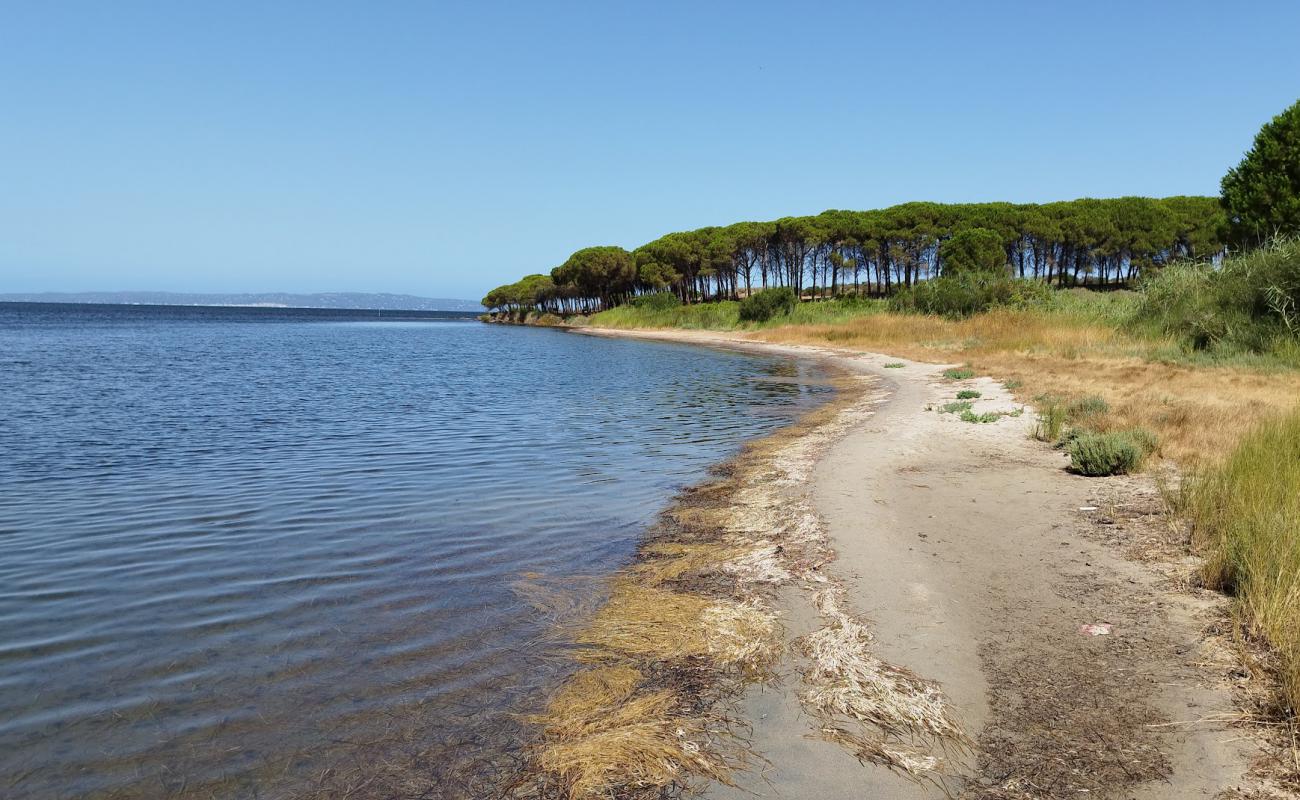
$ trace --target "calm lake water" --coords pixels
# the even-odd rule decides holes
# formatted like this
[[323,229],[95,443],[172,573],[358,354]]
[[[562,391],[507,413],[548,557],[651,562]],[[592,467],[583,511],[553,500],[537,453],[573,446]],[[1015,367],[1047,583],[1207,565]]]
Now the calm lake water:
[[0,304],[0,796],[7,798],[290,797],[340,793],[372,779],[388,793],[430,796],[453,763],[480,756],[504,769],[523,734],[515,712],[528,709],[565,669],[550,616],[529,602],[528,586],[607,574],[628,561],[644,528],[674,495],[749,439],[774,429],[830,393],[815,365],[676,345],[633,342],[414,315],[266,310]]

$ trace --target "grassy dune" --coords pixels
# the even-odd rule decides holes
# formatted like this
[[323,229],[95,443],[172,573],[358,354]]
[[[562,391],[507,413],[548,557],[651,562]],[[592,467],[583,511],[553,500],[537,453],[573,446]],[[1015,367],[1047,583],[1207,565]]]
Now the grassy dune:
[[[1090,436],[1112,434],[1121,448],[1129,441],[1154,450],[1153,457],[1178,465],[1188,477],[1183,511],[1194,526],[1194,542],[1206,560],[1206,582],[1234,592],[1243,626],[1271,643],[1283,689],[1279,700],[1287,712],[1300,706],[1300,409],[1300,354],[1286,306],[1277,314],[1274,299],[1300,271],[1300,246],[1294,242],[1234,259],[1217,271],[1193,265],[1171,270],[1164,282],[1141,292],[1094,293],[1081,290],[1057,292],[1048,303],[1028,308],[998,308],[961,318],[891,312],[885,302],[859,299],[803,303],[791,314],[763,323],[740,323],[736,303],[703,304],[655,311],[624,306],[591,317],[590,325],[623,328],[701,328],[742,332],[759,341],[820,345],[884,353],[925,361],[957,363],[1006,382],[1023,400],[1037,404],[1054,441],[1076,424]],[[1071,408],[1083,408],[1085,398],[1099,398],[1082,420]],[[1082,443],[1090,451],[1103,443],[1091,437]]]

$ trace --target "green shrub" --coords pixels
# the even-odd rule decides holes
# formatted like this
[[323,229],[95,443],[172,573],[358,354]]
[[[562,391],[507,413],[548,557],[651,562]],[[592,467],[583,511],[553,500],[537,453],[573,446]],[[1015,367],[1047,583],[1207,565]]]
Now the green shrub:
[[895,369],[900,368],[904,368],[904,364],[900,362],[893,362],[884,364],[884,368]]
[[1042,281],[1013,279],[1000,274],[981,272],[963,272],[919,282],[898,291],[889,301],[890,310],[903,313],[922,313],[958,318],[984,312],[994,307],[1028,308],[1051,305],[1054,291]]
[[1148,432],[1135,430],[1103,433],[1076,430],[1072,432],[1066,447],[1071,459],[1071,469],[1083,475],[1092,477],[1131,473],[1138,470],[1155,444],[1154,436]]
[[669,292],[655,292],[647,294],[643,294],[633,298],[630,303],[633,307],[653,312],[669,311],[678,308],[682,303],[676,294]]
[[980,392],[975,390],[965,389],[959,391],[956,396],[960,400],[978,399],[982,396]]
[[940,408],[940,413],[946,413],[969,412],[973,405],[970,401],[959,401],[957,402],[951,402],[944,405]]
[[797,299],[792,289],[785,287],[777,287],[758,291],[741,301],[739,311],[739,320],[749,322],[765,322],[779,315],[789,315],[797,305]]
[[1202,263],[1178,263],[1167,266],[1143,284],[1143,297],[1133,316],[1133,325],[1180,338],[1189,346],[1199,350],[1217,350],[1224,353],[1270,353],[1293,346],[1300,336],[1300,240],[1278,240],[1264,247],[1225,259],[1220,267]]
[[943,376],[948,379],[953,380],[964,380],[974,377],[974,371],[963,366],[962,368],[951,368],[944,371]]

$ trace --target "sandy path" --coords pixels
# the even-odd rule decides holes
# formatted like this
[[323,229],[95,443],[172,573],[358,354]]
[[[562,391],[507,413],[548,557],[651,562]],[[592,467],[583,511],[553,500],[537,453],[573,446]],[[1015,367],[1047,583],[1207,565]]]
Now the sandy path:
[[[1249,755],[1237,735],[1212,724],[1184,724],[1233,710],[1226,691],[1206,681],[1195,665],[1209,657],[1202,644],[1205,604],[1168,586],[1153,570],[1128,560],[1096,536],[1095,511],[1081,511],[1110,488],[1132,492],[1135,480],[1081,478],[1065,472],[1063,456],[1028,437],[1032,414],[977,425],[934,411],[964,387],[983,392],[975,411],[1012,410],[1018,406],[1002,386],[983,378],[958,383],[942,378],[942,367],[905,361],[901,370],[882,367],[899,359],[790,346],[756,345],[770,352],[829,357],[852,369],[880,376],[886,392],[874,415],[848,432],[822,458],[806,491],[838,554],[830,572],[844,584],[849,601],[871,623],[878,657],[939,683],[976,747],[950,768],[944,784],[956,795],[997,798],[1046,797],[1207,798],[1238,785]],[[742,701],[754,748],[771,763],[732,787],[714,786],[708,797],[869,798],[935,797],[942,793],[880,766],[864,765],[840,746],[811,737],[815,726],[798,705],[801,657],[790,655],[778,687],[753,688]],[[792,639],[820,624],[808,597],[796,587],[784,590],[780,601]],[[736,336],[674,331],[630,335],[725,346],[757,346]],[[1079,626],[1100,621],[1114,626],[1111,635],[1083,635]]]

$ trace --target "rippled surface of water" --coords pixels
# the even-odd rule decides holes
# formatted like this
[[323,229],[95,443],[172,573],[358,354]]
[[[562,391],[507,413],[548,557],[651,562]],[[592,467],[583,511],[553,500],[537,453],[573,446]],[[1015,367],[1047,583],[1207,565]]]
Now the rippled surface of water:
[[386,736],[408,751],[465,747],[551,675],[538,651],[549,623],[514,588],[521,575],[605,575],[628,561],[641,531],[679,488],[696,481],[747,439],[771,430],[830,391],[811,366],[784,359],[465,322],[303,312],[0,305],[0,797],[293,797],[330,774],[364,769]]

